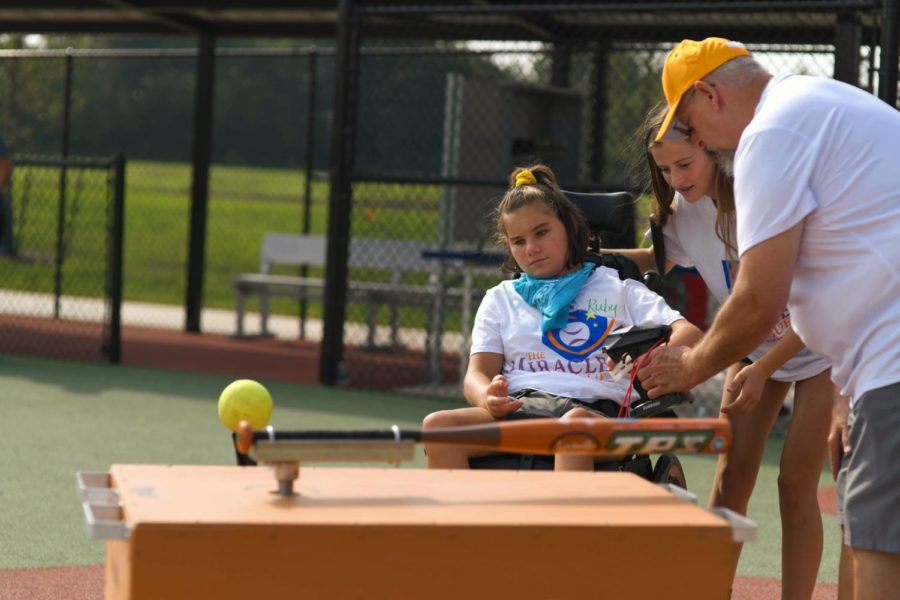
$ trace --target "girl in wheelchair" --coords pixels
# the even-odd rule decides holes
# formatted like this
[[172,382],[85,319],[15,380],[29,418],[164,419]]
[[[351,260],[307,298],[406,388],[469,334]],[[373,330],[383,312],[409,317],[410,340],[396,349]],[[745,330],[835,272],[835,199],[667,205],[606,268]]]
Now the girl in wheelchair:
[[[709,504],[713,507],[724,506],[745,516],[763,456],[765,442],[790,388],[794,387],[794,412],[780,458],[779,491],[782,527],[782,560],[783,594],[784,598],[809,598],[813,594],[823,545],[822,521],[816,493],[826,453],[833,389],[828,361],[807,350],[791,328],[789,312],[785,309],[782,320],[763,344],[740,363],[731,366],[726,373],[720,413],[730,421],[735,441],[728,453],[719,456]],[[690,138],[654,140],[666,112],[656,109],[648,117],[641,132],[654,199],[654,221],[662,227],[667,272],[676,265],[695,267],[718,302],[726,301],[737,273],[735,207],[731,180],[712,153]],[[642,269],[653,268],[655,249],[651,248],[614,250],[630,258]],[[740,546],[733,557],[733,569],[737,568]]]
[[[471,407],[435,412],[424,418],[423,429],[476,424],[503,419],[528,418],[600,418],[617,416],[628,391],[628,380],[612,377],[602,343],[614,329],[643,324],[670,325],[672,345],[690,345],[700,338],[702,332],[665,304],[664,299],[635,280],[621,280],[616,271],[585,260],[590,233],[582,214],[562,192],[551,169],[543,164],[512,171],[508,190],[496,209],[498,239],[508,252],[503,268],[520,276],[489,289],[476,314],[469,365],[464,382],[464,394]],[[483,452],[459,446],[425,444],[428,468],[469,468],[469,459]],[[593,470],[594,456],[558,455],[555,461],[555,470]]]

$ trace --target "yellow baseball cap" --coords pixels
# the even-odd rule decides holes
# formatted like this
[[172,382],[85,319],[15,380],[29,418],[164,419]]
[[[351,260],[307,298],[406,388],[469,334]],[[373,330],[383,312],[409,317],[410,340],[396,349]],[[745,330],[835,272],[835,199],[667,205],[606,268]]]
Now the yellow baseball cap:
[[743,44],[716,37],[711,37],[700,41],[684,40],[673,48],[667,56],[662,75],[662,85],[667,104],[667,113],[663,123],[658,132],[655,141],[660,141],[668,132],[672,125],[682,97],[695,83],[728,61],[741,56],[751,56]]

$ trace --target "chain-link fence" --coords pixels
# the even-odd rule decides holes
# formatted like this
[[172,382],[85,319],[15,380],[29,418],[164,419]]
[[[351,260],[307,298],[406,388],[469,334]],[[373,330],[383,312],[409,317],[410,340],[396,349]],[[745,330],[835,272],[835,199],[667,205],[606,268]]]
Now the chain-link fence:
[[[538,162],[552,166],[564,189],[591,191],[628,190],[638,199],[636,229],[643,234],[649,209],[645,152],[638,139],[643,120],[661,102],[660,76],[666,53],[683,37],[721,35],[744,41],[758,60],[772,72],[788,71],[842,79],[876,93],[879,85],[880,51],[875,26],[881,7],[854,3],[852,15],[842,11],[851,3],[728,3],[655,4],[630,11],[625,5],[530,3],[498,5],[359,3],[351,20],[347,89],[350,93],[348,121],[357,132],[346,152],[352,161],[353,212],[350,224],[351,237],[370,235],[380,228],[394,236],[425,241],[432,249],[428,256],[448,259],[433,269],[440,282],[473,268],[474,262],[460,260],[461,253],[492,249],[492,211],[513,167]],[[668,279],[666,298],[694,322],[704,327],[717,309],[696,272],[680,270]],[[440,354],[464,365],[471,317],[460,306],[434,305],[444,326]],[[432,37],[416,46],[389,49],[391,43],[377,37],[390,22],[403,23]],[[426,380],[433,384],[454,379],[458,374],[434,359],[438,347],[426,345]],[[500,272],[480,263],[476,291],[499,281]],[[407,219],[398,218],[385,209],[399,201],[416,206]],[[360,318],[352,302],[347,309],[348,321]],[[419,328],[411,311],[405,325]],[[357,343],[350,331],[345,329],[345,343]],[[360,51],[353,54],[355,36],[359,36]]]
[[[124,292],[131,324],[183,328],[188,277],[203,279],[203,332],[235,332],[233,277],[258,271],[267,233],[349,238],[346,306],[335,312],[343,327],[339,348],[324,358],[344,365],[336,373],[354,385],[390,387],[457,382],[464,364],[471,320],[483,290],[500,280],[491,212],[512,166],[539,161],[552,165],[564,188],[583,191],[629,190],[637,197],[636,230],[642,234],[646,221],[645,173],[636,134],[647,112],[662,98],[658,80],[666,52],[680,39],[720,35],[743,41],[767,68],[840,78],[882,96],[892,63],[883,64],[882,36],[882,4],[850,0],[809,2],[572,3],[462,4],[351,2],[350,36],[315,44],[290,41],[285,47],[241,48],[221,39],[215,52],[212,151],[203,273],[187,273],[191,238],[193,97],[198,59],[194,48],[0,52],[0,79],[11,93],[0,96],[4,137],[15,152],[62,152],[74,155],[124,153],[129,157]],[[325,261],[288,257],[272,274],[310,279],[286,297],[272,298],[268,328],[281,337],[319,342],[332,297],[325,298]],[[673,279],[668,296],[694,320],[702,323],[714,310],[689,274]],[[259,300],[251,294],[246,305],[248,333],[259,327]],[[335,58],[344,48],[352,59],[346,64]],[[335,206],[350,215],[344,225]],[[393,23],[397,37],[384,38]]]
[[[128,156],[126,242],[124,282],[127,324],[144,327],[184,328],[193,171],[191,166],[193,103],[197,51],[192,48],[143,49],[120,49],[0,50],[0,88],[10,93],[0,95],[0,131],[14,157],[25,154],[106,155],[121,153]],[[234,333],[232,278],[236,273],[258,270],[261,242],[266,232],[324,231],[329,187],[323,173],[327,173],[330,150],[330,114],[333,89],[333,53],[326,48],[221,48],[217,51],[213,161],[210,169],[205,272],[203,331]],[[298,325],[277,320],[280,336],[297,337]],[[275,312],[297,315],[296,304],[276,303]]]
[[18,158],[5,199],[11,203],[11,211],[3,216],[13,218],[13,241],[4,245],[8,251],[0,256],[0,279],[3,283],[0,293],[0,352],[12,352],[89,361],[102,360],[118,362],[120,355],[120,326],[123,190],[124,160],[101,161]]

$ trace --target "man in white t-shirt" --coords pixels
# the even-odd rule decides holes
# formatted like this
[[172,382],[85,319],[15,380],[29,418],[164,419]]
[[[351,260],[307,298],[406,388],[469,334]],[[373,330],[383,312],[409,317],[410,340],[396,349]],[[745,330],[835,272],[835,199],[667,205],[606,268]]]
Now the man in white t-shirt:
[[850,401],[849,434],[838,482],[839,509],[853,560],[856,598],[890,598],[900,589],[900,349],[900,215],[900,112],[863,91],[833,80],[795,75],[773,76],[752,59],[744,46],[717,37],[697,42],[686,39],[668,54],[662,80],[669,111],[659,139],[675,130],[702,140],[710,148],[734,154],[737,237],[741,268],[732,293],[701,343],[690,349],[661,349],[639,375],[650,396],[695,386],[748,353],[766,337],[787,303],[795,331],[811,350],[833,361],[833,378]]

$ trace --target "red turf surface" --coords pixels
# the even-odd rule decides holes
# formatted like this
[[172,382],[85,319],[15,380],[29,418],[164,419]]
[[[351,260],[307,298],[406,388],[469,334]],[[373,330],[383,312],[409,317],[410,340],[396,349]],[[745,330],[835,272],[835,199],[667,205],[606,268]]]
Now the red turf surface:
[[[103,566],[72,566],[55,568],[33,569],[0,570],[0,600],[102,600],[104,571]],[[737,577],[732,596],[732,600],[775,600],[781,597],[780,580],[748,577]],[[819,583],[814,593],[813,600],[837,600],[837,588],[835,584],[825,584]]]

